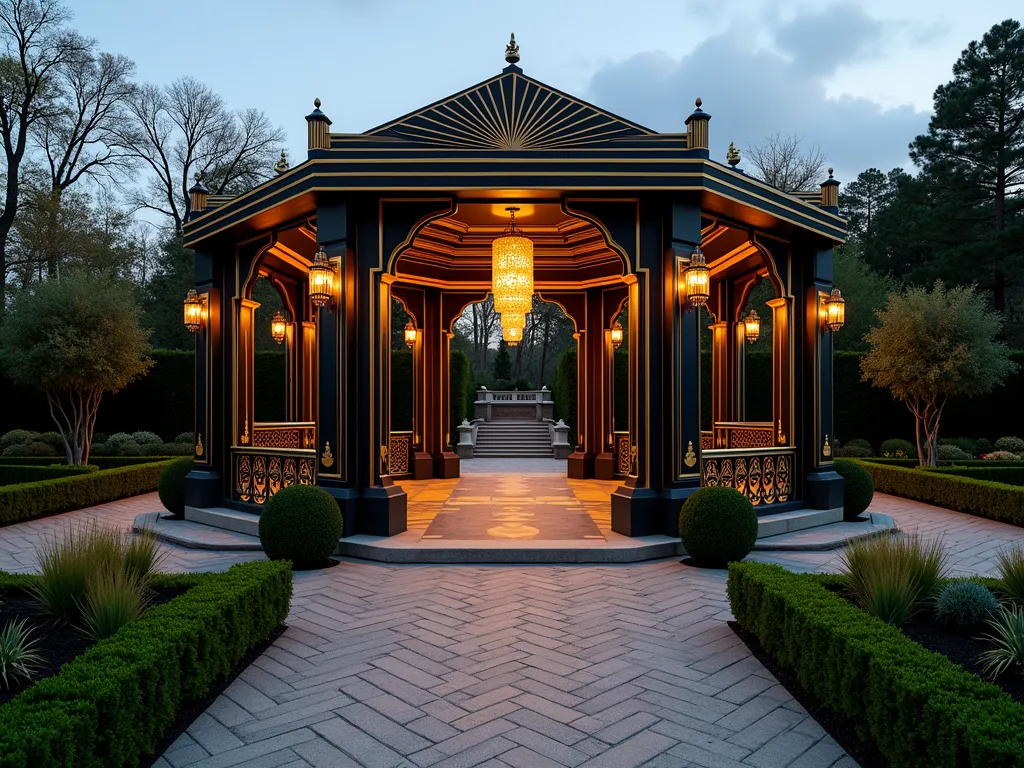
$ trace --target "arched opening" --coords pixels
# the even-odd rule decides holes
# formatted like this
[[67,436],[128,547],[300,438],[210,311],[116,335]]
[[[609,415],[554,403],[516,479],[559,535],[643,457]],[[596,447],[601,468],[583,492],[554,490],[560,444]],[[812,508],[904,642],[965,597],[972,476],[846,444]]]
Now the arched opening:
[[745,302],[739,311],[738,318],[746,343],[743,347],[742,406],[739,420],[756,423],[770,423],[774,422],[772,393],[773,350],[772,337],[772,309],[769,302],[776,298],[774,285],[765,278],[756,277]]
[[292,320],[279,292],[268,277],[260,277],[254,282],[251,299],[258,304],[254,309],[253,332],[254,361],[253,374],[254,421],[259,422],[283,422],[288,420],[287,393],[288,388],[284,330],[287,325],[279,325],[277,329],[280,338],[275,338],[275,319],[279,312],[286,324]]

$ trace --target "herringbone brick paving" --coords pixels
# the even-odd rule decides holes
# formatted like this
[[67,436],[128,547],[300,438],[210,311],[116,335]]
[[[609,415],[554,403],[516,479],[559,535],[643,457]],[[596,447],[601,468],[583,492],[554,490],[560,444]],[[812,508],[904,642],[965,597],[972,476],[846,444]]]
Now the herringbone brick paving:
[[286,633],[227,689],[159,761],[160,768],[243,766],[368,766],[372,768],[478,766],[544,768],[548,766],[794,766],[801,768],[856,765],[748,652],[725,623],[730,618],[722,573],[692,569],[674,560],[622,566],[393,566],[347,561],[322,572],[296,574],[295,595]]

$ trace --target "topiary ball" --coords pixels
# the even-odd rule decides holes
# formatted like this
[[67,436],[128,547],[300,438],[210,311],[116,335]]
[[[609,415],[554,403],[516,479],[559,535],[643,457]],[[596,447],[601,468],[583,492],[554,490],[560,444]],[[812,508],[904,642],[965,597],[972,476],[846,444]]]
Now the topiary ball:
[[934,612],[936,621],[950,629],[960,632],[970,632],[980,627],[999,610],[998,602],[990,590],[980,584],[970,581],[955,581],[948,584],[942,589],[937,598]]
[[856,520],[868,507],[873,497],[874,490],[873,481],[868,471],[861,466],[848,460],[836,459],[833,463],[834,470],[844,478],[843,511],[844,520],[851,521]]
[[158,495],[163,506],[177,518],[183,517],[185,504],[184,499],[184,485],[185,477],[194,469],[194,460],[190,457],[176,460],[172,462],[164,469],[158,482]]
[[705,487],[696,491],[685,501],[680,512],[679,529],[683,545],[695,564],[701,567],[724,568],[729,562],[742,560],[753,548],[758,532],[757,516],[753,506],[747,497],[734,489],[725,487]]
[[334,551],[343,532],[343,520],[341,512],[335,499],[322,489],[315,486],[303,485],[293,485],[280,490],[266,502],[260,515],[259,526],[259,535],[262,546],[269,559],[291,560],[294,568],[313,568],[322,566]]

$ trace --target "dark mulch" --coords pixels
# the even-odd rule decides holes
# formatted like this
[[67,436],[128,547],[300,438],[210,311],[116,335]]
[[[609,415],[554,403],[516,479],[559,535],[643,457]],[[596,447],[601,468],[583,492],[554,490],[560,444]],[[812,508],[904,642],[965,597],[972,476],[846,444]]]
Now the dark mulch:
[[[5,627],[10,621],[25,619],[28,626],[32,627],[32,637],[38,641],[36,650],[42,657],[40,668],[34,679],[27,684],[21,684],[9,690],[0,686],[0,704],[6,703],[32,684],[59,672],[62,666],[76,657],[93,645],[94,641],[77,629],[64,626],[56,626],[47,618],[40,613],[38,605],[32,597],[20,591],[12,591],[0,597],[0,628]],[[183,593],[183,589],[156,592],[150,603],[150,607],[164,603]]]
[[902,628],[903,633],[929,650],[943,655],[953,662],[981,678],[996,685],[1006,692],[1018,703],[1024,703],[1024,678],[1020,674],[1011,672],[1003,675],[992,681],[986,676],[982,667],[978,662],[980,655],[993,647],[991,641],[980,639],[976,636],[965,635],[953,632],[934,622],[910,622]]
[[859,737],[853,721],[823,706],[803,689],[793,672],[779,665],[760,645],[756,637],[742,628],[737,622],[730,621],[729,626],[761,663],[787,690],[846,752],[863,768],[889,768],[890,764],[874,744]]
[[180,713],[173,726],[157,748],[154,754],[149,756],[144,756],[140,759],[139,768],[149,768],[155,764],[175,740],[188,729],[191,725],[241,673],[269,648],[286,629],[286,625],[280,625],[271,635],[266,642],[254,648],[236,665],[232,668],[227,678],[219,684],[215,685],[205,697],[195,702],[189,707]]

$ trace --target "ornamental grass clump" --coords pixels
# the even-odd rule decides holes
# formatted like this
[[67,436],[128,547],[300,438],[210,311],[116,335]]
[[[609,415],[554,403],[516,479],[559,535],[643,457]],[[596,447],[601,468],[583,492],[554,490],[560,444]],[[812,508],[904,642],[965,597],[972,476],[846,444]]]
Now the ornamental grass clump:
[[148,589],[144,579],[125,569],[115,569],[98,573],[89,581],[82,610],[82,629],[91,639],[98,640],[112,636],[123,626],[141,615],[147,602]]
[[994,617],[999,611],[999,604],[992,592],[980,583],[969,581],[954,581],[942,588],[936,600],[934,616],[937,622],[954,631],[964,633],[972,632]]
[[841,555],[840,573],[845,579],[848,591],[854,602],[871,615],[896,626],[902,626],[917,613],[931,604],[937,593],[940,582],[946,575],[948,558],[941,540],[925,540],[917,534],[907,535],[893,535],[851,541]]
[[997,572],[1004,590],[1011,600],[1019,604],[1024,604],[1024,546],[1019,542],[997,553]]
[[11,622],[0,631],[0,682],[6,690],[11,690],[18,682],[30,680],[40,669],[43,659],[36,649],[38,640],[32,636],[32,629],[28,627],[25,618]]
[[994,643],[995,647],[981,654],[979,659],[984,671],[993,680],[1011,669],[1020,670],[1024,665],[1024,610],[1015,605],[1003,608],[997,616],[988,623],[992,632],[981,637]]

